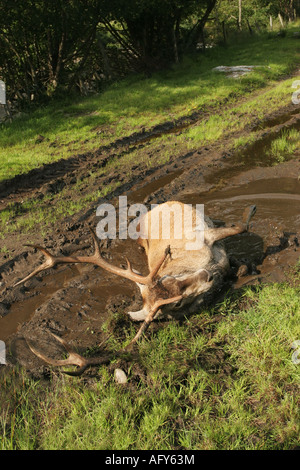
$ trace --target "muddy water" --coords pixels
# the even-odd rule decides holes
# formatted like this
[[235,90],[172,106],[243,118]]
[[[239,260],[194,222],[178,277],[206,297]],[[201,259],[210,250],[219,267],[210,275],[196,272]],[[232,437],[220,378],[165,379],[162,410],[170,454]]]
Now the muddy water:
[[146,199],[153,193],[169,184],[174,180],[180,176],[184,171],[182,168],[173,172],[171,172],[148,183],[137,189],[133,188],[128,195],[128,202],[133,203],[142,203]]
[[264,129],[274,127],[278,125],[286,123],[291,117],[296,115],[299,114],[299,108],[297,107],[294,111],[283,114],[281,114],[278,116],[272,117],[261,122],[255,126],[254,126],[252,130],[255,131]]
[[[282,137],[287,130],[293,130],[300,131],[300,120],[299,116],[294,116],[282,125],[275,126],[273,131],[268,132],[260,138],[247,146],[241,150],[236,151],[230,158],[231,165],[224,169],[222,169],[212,173],[207,179],[208,184],[218,180],[226,184],[230,178],[244,171],[257,167],[275,166],[279,163],[276,156],[270,150],[273,141]],[[283,159],[287,161],[294,156],[282,154]],[[288,117],[293,116],[290,113]]]
[[229,225],[238,223],[246,206],[256,204],[257,212],[253,220],[251,232],[230,238],[226,242],[228,253],[239,259],[245,258],[259,264],[263,259],[265,251],[269,248],[270,239],[275,235],[281,236],[285,232],[292,235],[298,233],[300,226],[300,181],[296,178],[282,178],[262,179],[227,189],[205,193],[198,193],[188,194],[182,197],[182,202],[193,204],[204,204],[205,214],[214,219],[216,218]]
[[[103,322],[106,318],[107,302],[112,301],[120,295],[132,297],[134,292],[133,283],[113,275],[93,266],[80,264],[74,265],[63,265],[50,272],[34,287],[28,286],[28,293],[30,297],[21,301],[13,303],[8,314],[0,319],[0,340],[5,340],[18,330],[21,325],[30,319],[36,310],[46,304],[57,294],[63,300],[61,308],[65,309],[66,301],[70,315],[80,315],[82,319],[99,320],[96,315],[101,314]],[[133,267],[143,274],[147,269],[145,257],[141,250],[136,249],[136,242],[131,240],[117,240],[110,251],[112,255],[111,263],[126,268],[126,257],[133,262]],[[75,291],[75,296],[72,292],[77,280],[80,288]]]
[[[69,280],[76,276],[73,270],[64,267],[59,271],[52,275],[47,276],[47,285],[40,288],[39,287],[30,292],[32,294],[29,298],[19,302],[15,302],[11,308],[8,315],[0,319],[0,339],[4,340],[16,331],[21,324],[29,319],[32,313],[56,292],[58,288],[67,287]],[[77,269],[77,275],[81,274]]]
[[269,150],[273,141],[283,136],[284,133],[288,130],[300,130],[300,119],[293,118],[281,128],[271,132],[262,138],[258,140],[252,144],[243,151],[236,153],[235,160],[237,164],[240,161],[246,165],[251,162],[251,164],[260,165],[271,165],[276,163],[276,158]]

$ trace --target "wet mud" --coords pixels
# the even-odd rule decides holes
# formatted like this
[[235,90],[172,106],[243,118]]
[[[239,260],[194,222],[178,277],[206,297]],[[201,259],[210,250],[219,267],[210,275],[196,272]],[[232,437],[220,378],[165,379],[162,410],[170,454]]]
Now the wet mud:
[[[240,222],[243,211],[247,205],[256,204],[257,212],[251,224],[250,232],[225,240],[231,266],[231,272],[225,288],[237,289],[245,285],[267,282],[281,282],[287,278],[289,269],[298,261],[300,253],[300,156],[297,152],[284,162],[276,165],[274,161],[266,156],[271,143],[284,129],[299,128],[299,111],[291,107],[288,112],[285,108],[281,114],[255,125],[264,129],[258,141],[238,152],[228,149],[225,153],[222,146],[200,148],[194,153],[184,153],[164,166],[148,171],[135,171],[129,180],[123,174],[124,182],[111,196],[111,202],[117,204],[118,195],[126,195],[129,203],[157,204],[169,200],[177,200],[190,204],[204,204],[205,214],[212,218],[216,225],[231,225]],[[20,364],[39,375],[45,370],[42,362],[31,353],[24,338],[31,338],[49,355],[56,355],[58,351],[47,331],[52,331],[62,336],[71,344],[84,350],[102,343],[107,334],[107,324],[116,321],[114,314],[141,309],[141,298],[138,288],[131,282],[89,265],[64,265],[42,273],[13,289],[13,284],[41,263],[42,256],[31,247],[24,251],[20,250],[12,260],[3,260],[0,270],[0,338],[9,345],[8,357],[11,364]],[[55,232],[45,239],[43,244],[54,254],[69,254],[80,255],[92,253],[92,241],[87,226],[97,223],[94,206],[79,218],[70,218],[57,227]],[[126,257],[132,261],[133,267],[143,274],[147,273],[146,256],[133,239],[121,240],[101,241],[102,255],[113,264],[126,267]],[[84,171],[96,162],[100,166],[108,156],[99,159],[94,155],[89,158],[86,154],[84,168],[77,158],[76,164]],[[31,176],[28,188],[22,188],[27,191],[34,187],[35,177]],[[7,188],[5,184],[0,189],[5,203]],[[124,313],[123,322],[132,323]],[[165,132],[175,132],[173,127]],[[65,162],[72,166],[74,162]]]
[[[118,158],[128,151],[128,147],[145,145],[155,139],[168,134],[179,134],[185,129],[193,125],[195,121],[203,119],[207,114],[201,111],[192,113],[188,116],[184,116],[176,120],[167,122],[163,124],[155,126],[147,131],[143,129],[128,136],[115,140],[111,144],[99,146],[98,150],[81,153],[68,158],[45,164],[24,174],[17,175],[11,179],[0,181],[0,210],[5,206],[6,198],[11,201],[19,200],[19,195],[25,196],[29,194],[47,186],[49,192],[57,192],[71,182],[77,177],[87,174],[88,171],[105,167],[112,158]],[[54,141],[53,145],[57,146]]]
[[[239,271],[243,278],[237,283],[237,287],[255,279],[260,282],[267,277],[275,281],[282,281],[285,277],[285,269],[296,261],[300,254],[299,248],[300,208],[300,183],[298,178],[288,177],[280,178],[263,178],[243,184],[238,184],[228,189],[213,191],[202,194],[193,193],[182,197],[182,202],[196,204],[204,204],[206,214],[212,218],[216,216],[229,226],[235,223],[240,217],[245,207],[249,205],[256,204],[257,212],[252,224],[251,231],[248,233],[229,238],[225,242],[227,250],[232,264],[239,267],[244,266]],[[269,264],[271,254],[273,256],[271,271]],[[289,262],[283,258],[290,252]]]

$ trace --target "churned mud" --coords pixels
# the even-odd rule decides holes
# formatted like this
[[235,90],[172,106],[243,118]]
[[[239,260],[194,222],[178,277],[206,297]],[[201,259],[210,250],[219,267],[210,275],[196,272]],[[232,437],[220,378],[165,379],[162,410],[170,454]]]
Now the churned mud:
[[[119,187],[107,197],[118,208],[118,196],[127,195],[129,205],[135,203],[155,204],[170,200],[177,200],[190,204],[204,204],[205,213],[218,225],[239,223],[245,206],[252,204],[257,205],[257,212],[251,224],[250,232],[228,239],[226,243],[231,265],[231,273],[226,282],[226,288],[236,289],[248,284],[285,280],[290,267],[296,265],[300,252],[300,154],[295,153],[282,163],[277,163],[268,154],[271,143],[285,129],[299,129],[300,109],[291,106],[261,122],[254,121],[249,132],[261,130],[258,140],[238,151],[234,151],[227,142],[219,142],[213,146],[200,148],[195,152],[183,151],[181,155],[170,159],[167,164],[150,169],[143,165],[137,165],[122,172],[113,171],[99,178],[95,184],[104,185],[117,178],[120,182]],[[13,235],[6,245],[13,250],[13,257],[2,256],[0,267],[0,338],[9,346],[8,359],[10,364],[21,364],[35,374],[43,374],[44,364],[31,353],[24,338],[34,340],[48,356],[56,356],[58,347],[49,335],[48,330],[63,336],[70,344],[82,351],[96,347],[107,338],[107,325],[117,321],[113,313],[124,313],[124,321],[129,323],[125,311],[140,309],[141,298],[137,287],[129,281],[88,265],[64,265],[41,273],[14,289],[13,284],[37,267],[43,258],[35,249],[21,247],[28,240],[19,235],[17,247]],[[202,117],[195,115],[190,122],[183,121],[172,127],[158,128],[146,135],[140,134],[101,149],[34,170],[11,181],[0,183],[0,211],[8,204],[16,204],[24,197],[42,195],[48,191],[59,192],[61,188],[72,185],[72,179],[85,175],[93,168],[105,167],[110,157],[116,158],[128,151],[128,145],[139,145],[143,152],[148,153],[147,143],[165,132],[180,132]],[[55,254],[76,255],[91,254],[93,250],[88,226],[96,227],[96,214],[97,200],[87,211],[68,218],[57,224],[54,231],[44,239],[35,233],[36,243],[45,246]],[[131,260],[133,267],[143,273],[147,272],[146,257],[134,240],[121,240],[101,241],[103,256],[113,264],[126,267],[126,257]],[[88,191],[96,190],[92,184]]]

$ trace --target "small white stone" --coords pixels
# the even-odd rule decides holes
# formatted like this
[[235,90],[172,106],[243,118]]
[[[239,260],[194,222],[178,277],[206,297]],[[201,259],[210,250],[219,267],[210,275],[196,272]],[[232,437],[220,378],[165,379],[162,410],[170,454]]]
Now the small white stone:
[[115,369],[114,374],[115,382],[121,384],[123,384],[127,383],[127,377],[125,373],[122,369],[117,369],[119,368]]

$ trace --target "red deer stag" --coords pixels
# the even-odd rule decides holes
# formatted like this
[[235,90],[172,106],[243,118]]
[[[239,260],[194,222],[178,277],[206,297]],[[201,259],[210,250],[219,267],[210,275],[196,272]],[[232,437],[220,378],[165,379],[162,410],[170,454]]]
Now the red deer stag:
[[[211,219],[205,217],[203,223],[203,243],[186,250],[187,243],[192,243],[195,236],[196,211],[192,206],[173,201],[169,201],[154,208],[143,217],[140,223],[140,233],[144,235],[137,241],[145,250],[148,262],[149,274],[144,276],[132,269],[131,264],[127,259],[127,269],[116,267],[104,260],[100,251],[98,239],[95,233],[91,230],[94,241],[95,249],[93,256],[54,256],[46,249],[36,245],[29,245],[42,251],[46,258],[44,263],[15,285],[22,283],[42,271],[61,263],[88,263],[97,265],[105,270],[128,279],[136,283],[140,289],[143,300],[143,308],[136,312],[129,312],[130,317],[134,320],[143,322],[137,333],[127,347],[128,348],[138,340],[153,320],[161,316],[177,316],[197,311],[206,296],[222,286],[223,279],[229,268],[229,262],[223,243],[215,243],[226,238],[247,231],[250,219],[256,211],[256,206],[250,206],[245,209],[242,223],[232,227],[215,227]],[[69,351],[69,357],[64,360],[53,360],[46,357],[29,344],[32,351],[45,361],[53,365],[76,365],[80,368],[72,375],[79,375],[90,365],[108,363],[112,356],[86,359],[73,352],[62,338],[52,335]],[[159,213],[170,215],[172,211],[173,218],[169,217],[170,233],[168,237],[162,236],[163,226],[159,222]],[[182,215],[185,211],[186,215],[191,217],[192,223],[189,230],[183,230],[181,237],[175,237],[175,226],[180,228],[183,223]],[[154,238],[153,230],[158,229]]]

